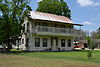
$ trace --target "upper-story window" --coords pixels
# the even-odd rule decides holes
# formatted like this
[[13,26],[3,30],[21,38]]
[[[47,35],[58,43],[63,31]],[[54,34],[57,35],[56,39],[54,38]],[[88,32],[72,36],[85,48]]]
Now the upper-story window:
[[25,32],[25,24],[23,24],[23,32]]
[[35,22],[35,26],[40,26],[42,24],[39,22]]
[[42,23],[43,26],[47,26],[47,23],[43,22],[45,23]]
[[27,24],[27,33],[29,30],[29,21]]
[[57,33],[59,32],[59,28],[58,30],[59,27],[58,24],[54,24],[56,34]]
[[66,26],[65,25],[60,25],[62,26],[60,27],[64,29],[61,29],[61,33],[66,33],[66,28],[65,30]]
[[47,23],[43,23],[42,25],[44,26],[43,29],[43,31],[47,31],[48,28],[46,27],[48,26]]
[[61,28],[65,28],[66,26],[65,25],[61,25]]
[[58,27],[58,24],[54,24],[54,27]]
[[72,29],[73,27],[73,25],[69,25],[69,28]]

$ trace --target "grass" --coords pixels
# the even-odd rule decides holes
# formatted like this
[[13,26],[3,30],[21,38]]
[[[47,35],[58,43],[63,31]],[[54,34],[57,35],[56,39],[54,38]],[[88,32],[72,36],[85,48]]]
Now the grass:
[[93,51],[93,58],[89,60],[87,57],[87,51],[83,51],[67,52],[24,52],[20,51],[16,52],[14,49],[14,52],[6,53],[0,53],[0,67],[100,67],[100,56],[99,58],[100,54],[100,51]]

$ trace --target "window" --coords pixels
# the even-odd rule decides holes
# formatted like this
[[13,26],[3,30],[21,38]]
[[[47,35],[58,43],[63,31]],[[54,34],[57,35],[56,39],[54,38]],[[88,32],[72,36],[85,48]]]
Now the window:
[[22,39],[22,44],[24,44],[24,39]]
[[26,45],[24,46],[29,47],[29,40],[30,39],[26,38]]
[[68,39],[68,43],[67,41],[68,44],[68,47],[71,47],[71,39]]
[[29,32],[29,21],[27,24],[27,32]]
[[69,28],[72,29],[73,27],[73,25],[69,25]]
[[47,44],[48,42],[47,38],[43,38],[43,47],[47,47]]
[[61,46],[64,47],[65,47],[65,39],[61,39]]
[[54,24],[54,27],[58,27],[58,24]]
[[67,27],[65,25],[61,25],[62,29],[63,28]]
[[25,32],[25,24],[23,24],[23,32]]
[[40,22],[35,22],[35,26],[40,26],[41,25]]
[[39,26],[41,26],[41,23],[39,22],[35,22],[35,26],[38,26],[36,29],[37,31],[41,31],[41,28]]
[[35,47],[40,47],[40,38],[35,38]]
[[43,26],[47,26],[47,23],[43,23]]
[[46,26],[44,27],[43,28],[43,31],[47,31],[47,26],[46,28],[47,24],[48,23],[43,23],[43,26]]
[[61,33],[66,33],[66,29],[65,31],[66,26],[64,25],[62,25],[61,28],[62,28]]
[[[59,28],[58,24],[54,24],[54,27],[55,27],[55,33],[59,33],[59,29],[58,28]],[[58,28],[57,28],[58,27]]]

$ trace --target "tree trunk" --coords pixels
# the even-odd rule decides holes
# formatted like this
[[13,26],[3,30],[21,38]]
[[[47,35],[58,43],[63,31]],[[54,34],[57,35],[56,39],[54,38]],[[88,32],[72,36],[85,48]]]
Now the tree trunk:
[[12,49],[12,44],[11,46],[10,41],[8,41],[7,48],[7,52],[10,52],[10,49]]

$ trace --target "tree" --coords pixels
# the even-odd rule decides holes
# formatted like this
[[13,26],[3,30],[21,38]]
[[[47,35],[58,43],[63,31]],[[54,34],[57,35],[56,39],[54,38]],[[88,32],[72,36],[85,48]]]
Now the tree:
[[90,50],[89,49],[87,55],[88,59],[91,59],[92,57],[92,51]]
[[29,5],[28,6],[29,0],[0,0],[0,13],[1,11],[0,18],[0,43],[2,43],[7,46],[9,52],[12,47],[12,44],[11,43],[16,40],[17,40],[20,35],[21,37],[21,30],[23,30],[23,28],[21,24],[24,22],[24,17],[28,15],[26,14],[30,11],[28,10],[32,10],[31,9]]
[[95,46],[96,48],[96,43],[95,39],[89,38],[91,37],[86,37],[88,47],[90,47],[88,48],[92,50],[89,50],[87,51],[87,55],[88,59],[91,59],[92,58],[92,54],[93,52],[91,51],[94,50]]
[[95,40],[96,39],[93,39],[89,37],[87,37],[86,40],[87,40],[87,44],[89,48],[89,49],[94,50],[94,48],[95,48],[97,44]]
[[97,30],[97,32],[96,35],[97,33],[96,38],[99,39],[100,39],[100,26]]
[[65,3],[64,0],[43,0],[39,2],[38,3],[38,7],[36,11],[47,13],[56,14],[57,15],[66,16],[67,18],[71,19],[71,11],[67,5],[66,1]]
[[100,39],[100,26],[95,33],[95,31],[92,32],[92,38],[96,39]]

